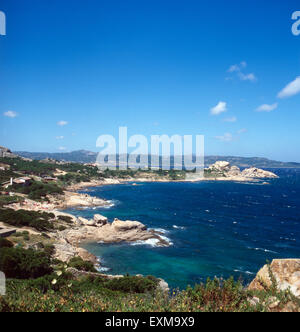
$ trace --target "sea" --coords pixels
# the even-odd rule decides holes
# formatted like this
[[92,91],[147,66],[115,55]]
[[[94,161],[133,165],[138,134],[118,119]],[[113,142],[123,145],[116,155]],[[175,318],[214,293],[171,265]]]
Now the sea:
[[267,262],[277,258],[300,258],[300,169],[271,169],[281,178],[264,180],[255,183],[248,182],[204,181],[193,183],[180,182],[160,183],[145,183],[113,185],[91,188],[87,190],[90,195],[107,199],[111,204],[107,208],[70,209],[66,211],[87,218],[92,218],[94,214],[99,213],[108,217],[111,222],[115,217],[124,220],[136,220],[142,222],[149,228],[160,231],[170,243],[170,247],[158,247],[156,241],[149,240],[144,242],[113,244],[93,243],[85,244],[84,247],[98,257],[102,264],[100,270],[108,274],[153,275],[166,280],[172,288],[182,289],[203,282],[208,278],[227,278],[232,276],[246,285],[254,278],[258,270]]

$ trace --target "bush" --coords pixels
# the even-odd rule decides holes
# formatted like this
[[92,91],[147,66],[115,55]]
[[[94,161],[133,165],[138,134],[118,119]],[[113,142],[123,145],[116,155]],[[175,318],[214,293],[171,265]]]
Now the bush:
[[53,215],[45,212],[42,213],[34,211],[18,210],[17,211],[10,209],[0,209],[0,221],[4,222],[10,225],[17,227],[31,227],[39,231],[45,231],[54,229],[53,223],[51,220]]
[[16,196],[8,196],[0,195],[0,207],[4,207],[2,206],[7,205],[20,202],[24,201],[24,198],[23,198]]
[[59,220],[69,224],[72,224],[73,222],[71,217],[67,216],[60,215],[59,217],[58,215],[58,218]]
[[45,233],[43,233],[40,235],[46,239],[50,239],[51,237]]
[[14,244],[8,240],[0,237],[0,248],[10,248],[14,247]]
[[69,267],[72,267],[78,270],[88,272],[97,272],[97,271],[94,266],[93,263],[86,261],[85,261],[80,257],[73,257],[69,262]]
[[89,176],[85,175],[81,175],[77,173],[76,174],[68,173],[67,174],[58,176],[60,177],[57,178],[64,183],[68,184],[84,182],[90,182],[90,180]]
[[53,256],[54,252],[55,254],[55,249],[54,245],[45,245],[44,247],[44,251],[46,254],[46,255],[50,257]]
[[42,252],[35,251],[31,249],[26,250],[21,248],[0,248],[0,270],[5,273],[6,277],[11,278],[22,279],[37,278],[48,274],[52,272],[50,257],[46,253]]
[[14,234],[12,235],[17,238],[21,238],[22,237],[25,241],[29,241],[30,239],[29,232],[25,231],[27,232],[17,232]]
[[28,195],[29,198],[33,200],[39,200],[46,197],[47,195],[52,194],[63,194],[63,190],[55,184],[45,184],[41,182],[33,181],[30,185],[26,186],[21,186],[21,187],[17,185],[10,186],[8,189],[12,191],[22,193]]
[[142,293],[155,291],[157,287],[158,281],[157,279],[148,277],[130,276],[124,276],[123,278],[109,280],[109,281],[105,282],[104,287],[111,290],[124,292],[129,293]]

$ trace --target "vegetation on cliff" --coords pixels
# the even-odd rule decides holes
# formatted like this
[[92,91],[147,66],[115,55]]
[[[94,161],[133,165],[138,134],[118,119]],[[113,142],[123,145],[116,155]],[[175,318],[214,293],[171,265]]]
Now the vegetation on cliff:
[[[274,292],[270,290],[255,292],[243,288],[242,284],[231,279],[224,281],[216,279],[208,280],[205,284],[189,287],[184,291],[175,290],[169,294],[157,290],[156,281],[148,277],[135,277],[129,276],[108,281],[102,277],[86,277],[79,279],[74,279],[69,273],[64,273],[59,277],[55,274],[45,276],[41,278],[29,280],[9,280],[7,284],[7,295],[0,298],[0,312],[105,312],[253,312],[284,311],[288,304],[291,311],[299,312],[300,308],[299,302],[287,292]],[[276,308],[271,305],[276,302]]]
[[46,232],[51,231],[60,230],[60,227],[69,227],[72,222],[71,217],[59,215],[57,218],[53,213],[35,211],[27,210],[15,210],[7,208],[0,208],[0,221],[8,225],[19,228],[29,227],[39,232]]
[[69,267],[76,267],[86,271],[86,266],[82,264],[82,260],[77,257],[67,264],[51,258],[51,251],[44,250],[36,251],[31,249],[11,248],[9,244],[1,242],[0,251],[0,270],[4,271],[7,277],[7,292],[5,296],[0,296],[0,312],[110,312],[120,311],[125,312],[147,312],[151,311],[172,312],[240,312],[287,311],[300,312],[300,300],[296,298],[288,291],[278,291],[275,280],[270,286],[265,286],[260,290],[250,290],[244,287],[242,283],[231,278],[227,280],[217,279],[212,280],[208,279],[206,283],[188,287],[184,290],[173,290],[169,292],[164,292],[158,288],[158,280],[150,276],[128,276],[110,279],[100,274],[94,273],[88,273],[80,277],[76,277],[69,271]]
[[46,231],[54,229],[54,223],[53,221],[55,217],[52,213],[41,212],[22,210],[17,210],[17,211],[10,209],[0,209],[0,221],[4,222],[9,225],[17,227],[30,227],[39,231]]
[[32,181],[28,186],[21,186],[13,185],[9,187],[8,186],[8,191],[25,194],[29,199],[36,200],[43,200],[41,199],[47,200],[47,195],[61,195],[63,194],[63,190],[57,184],[51,183],[47,184],[40,182],[36,181]]

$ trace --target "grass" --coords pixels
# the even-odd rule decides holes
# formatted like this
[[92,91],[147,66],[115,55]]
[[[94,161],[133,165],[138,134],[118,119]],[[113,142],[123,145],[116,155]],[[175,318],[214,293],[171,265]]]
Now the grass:
[[[260,293],[261,304],[254,304],[249,301],[254,295],[254,293],[246,290],[238,283],[231,279],[221,283],[218,279],[212,280],[208,280],[206,284],[190,287],[183,291],[175,291],[170,294],[163,293],[159,291],[154,292],[146,289],[141,293],[128,291],[119,286],[120,279],[111,284],[101,281],[93,282],[87,278],[79,281],[68,280],[55,290],[51,289],[44,292],[41,283],[39,287],[37,286],[38,282],[12,280],[8,281],[7,290],[7,296],[0,298],[0,311],[27,312],[148,312],[256,312],[273,311],[268,308],[267,300],[271,295],[264,291]],[[281,309],[287,303],[291,301],[291,295],[285,294],[283,298],[281,297]],[[295,305],[295,311],[300,309],[299,303]],[[135,277],[127,277],[126,283],[128,284],[129,280]]]
[[[216,279],[212,280],[208,279],[206,283],[190,287],[182,291],[174,290],[169,293],[164,293],[156,289],[157,281],[154,277],[141,277],[127,276],[109,281],[101,277],[85,277],[75,281],[68,273],[62,272],[59,278],[57,273],[33,280],[8,280],[7,287],[7,295],[0,298],[0,312],[134,312],[256,312],[283,311],[288,304],[291,311],[300,311],[300,301],[292,296],[289,291],[281,292],[270,288],[262,291],[250,291],[244,288],[242,284],[232,278],[225,280]],[[269,305],[275,301],[280,302],[276,308],[270,309]],[[250,300],[255,296],[260,301],[256,303]]]

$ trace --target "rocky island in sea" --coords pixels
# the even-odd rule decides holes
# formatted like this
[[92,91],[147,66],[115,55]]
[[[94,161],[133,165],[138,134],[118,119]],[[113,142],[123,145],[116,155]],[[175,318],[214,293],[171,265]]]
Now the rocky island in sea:
[[[77,190],[88,187],[137,182],[218,181],[255,182],[278,178],[275,173],[256,168],[240,169],[225,161],[218,161],[206,168],[203,179],[194,178],[192,172],[178,171],[102,171],[93,165],[47,160],[35,161],[14,155],[9,149],[2,148],[0,163],[1,189],[0,202],[0,248],[1,252],[0,267],[5,270],[11,287],[16,287],[14,279],[22,279],[24,290],[19,300],[25,304],[23,309],[15,303],[16,310],[30,310],[30,297],[36,293],[52,291],[52,304],[59,311],[70,311],[71,306],[77,306],[75,310],[82,309],[96,311],[95,304],[101,307],[98,296],[88,301],[88,306],[79,301],[74,292],[83,281],[102,284],[101,292],[121,290],[125,296],[132,294],[147,294],[158,290],[163,293],[168,292],[168,285],[157,276],[153,277],[114,275],[97,272],[102,263],[96,257],[80,246],[87,242],[98,242],[110,244],[152,240],[159,246],[166,247],[171,245],[159,230],[148,229],[142,220],[121,220],[116,218],[111,222],[104,216],[96,213],[91,220],[63,212],[65,208],[108,207],[112,202],[83,193],[78,193]],[[271,293],[263,288],[256,278],[249,287],[254,292],[252,296],[246,295],[242,303],[238,303],[238,310],[242,310],[247,304],[255,311],[262,306],[270,310],[281,310],[292,311],[299,310],[291,296],[299,297],[299,260],[273,262],[271,266],[278,284],[280,293],[291,289],[291,295],[286,293],[286,303],[277,302],[276,292]],[[111,300],[106,303],[103,310],[119,309],[125,299],[121,296],[120,302],[112,304]],[[5,297],[0,297],[0,311],[10,310],[11,299],[7,302]],[[257,275],[264,277],[269,288],[272,286],[272,275],[269,279],[265,269]],[[75,303],[62,297],[62,292],[66,292],[71,299],[74,295]],[[35,309],[42,311],[47,304],[42,301]],[[32,262],[31,267],[22,266],[23,259]],[[216,293],[224,291],[220,285],[216,287]],[[197,308],[192,306],[184,309],[192,311]],[[152,301],[153,310],[157,309]]]

